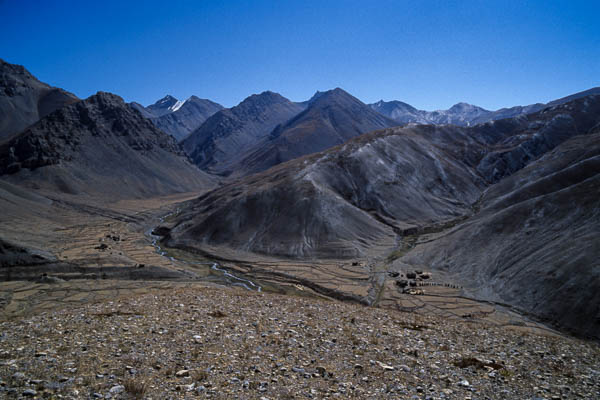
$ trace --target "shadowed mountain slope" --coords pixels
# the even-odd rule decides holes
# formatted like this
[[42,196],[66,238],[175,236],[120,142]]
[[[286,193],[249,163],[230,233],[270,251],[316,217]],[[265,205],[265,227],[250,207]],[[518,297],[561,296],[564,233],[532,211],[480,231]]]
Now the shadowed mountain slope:
[[156,118],[156,116],[145,107],[142,105],[136,102],[133,102],[129,103],[129,106],[141,113],[145,118],[150,118],[148,119]]
[[379,114],[357,99],[341,89],[337,88],[326,92],[318,92],[312,99],[307,102],[308,108],[289,121],[275,128],[271,134],[248,151],[246,156],[240,160],[234,168],[235,174],[244,175],[265,170],[280,163],[309,154],[324,150],[333,146],[341,144],[352,138],[364,133],[396,125],[396,122]]
[[517,171],[570,137],[588,132],[600,122],[600,96],[590,96],[531,115],[484,124],[469,128],[453,126],[414,126],[390,129],[363,135],[328,151],[282,164],[262,173],[233,182],[198,199],[183,213],[179,224],[171,234],[172,244],[182,243],[187,246],[226,245],[238,250],[294,257],[357,257],[383,237],[417,232],[470,214],[472,206],[488,186]]
[[79,101],[76,96],[61,89],[52,87],[39,81],[22,66],[8,63],[0,59],[0,142],[10,138],[45,116],[67,104]]
[[[480,178],[470,173],[465,166],[457,167],[454,160],[439,148],[433,148],[413,130],[391,130],[378,132],[354,140],[325,152],[294,160],[220,188],[197,200],[181,214],[180,223],[171,233],[171,245],[200,246],[204,244],[228,246],[238,250],[282,256],[331,258],[363,256],[376,242],[393,242],[396,232],[414,228],[418,224],[453,218],[467,212],[469,204],[477,199],[484,185]],[[462,202],[449,193],[457,192],[459,186]],[[418,163],[431,169],[414,168]],[[403,195],[398,197],[398,187],[402,187]]]
[[286,99],[279,94],[267,91],[257,95],[252,95],[233,108],[221,110],[206,120],[201,126],[182,142],[185,149],[195,163],[202,169],[212,173],[227,175],[231,172],[231,165],[237,161],[242,153],[265,137],[278,125],[290,119],[302,111],[303,107]]
[[401,261],[416,266],[425,265],[446,271],[465,284],[475,296],[511,304],[581,333],[600,337],[600,204],[600,129],[594,134],[572,138],[518,172],[490,188],[483,196],[478,214],[439,239],[420,245]]
[[213,178],[200,171],[189,162],[173,138],[159,130],[138,112],[126,105],[120,97],[108,93],[100,92],[87,99],[62,108],[48,115],[11,140],[0,147],[0,174],[5,180],[32,188],[74,194],[95,194],[116,197],[137,197],[195,190],[212,186]]

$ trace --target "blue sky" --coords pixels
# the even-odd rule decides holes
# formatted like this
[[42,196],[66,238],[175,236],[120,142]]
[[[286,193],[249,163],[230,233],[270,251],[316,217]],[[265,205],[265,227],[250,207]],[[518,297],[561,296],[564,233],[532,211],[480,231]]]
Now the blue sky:
[[462,100],[490,109],[549,100],[600,85],[600,1],[418,1],[355,1],[351,0],[245,1],[66,1],[0,0],[0,57],[10,62],[24,65],[41,80],[86,97],[100,90],[114,92],[128,100],[149,104],[168,93],[183,100],[193,94],[216,101],[226,106],[233,106],[252,93],[273,90],[295,101],[306,100],[317,90],[325,90],[340,86],[365,102],[398,99],[423,109],[442,109]]

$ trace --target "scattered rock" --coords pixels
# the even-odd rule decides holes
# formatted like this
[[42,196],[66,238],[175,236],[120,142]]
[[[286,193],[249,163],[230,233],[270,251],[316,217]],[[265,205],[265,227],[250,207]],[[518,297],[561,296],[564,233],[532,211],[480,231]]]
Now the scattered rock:
[[12,377],[13,380],[20,381],[25,380],[26,377],[24,373],[20,372],[17,372],[13,374]]
[[113,395],[122,393],[123,391],[124,393],[125,387],[122,385],[116,385],[110,388],[109,393]]
[[[40,399],[42,388],[51,397],[59,393],[65,398],[100,398],[96,393],[111,399],[134,398],[134,392],[146,392],[141,398],[157,399],[195,396],[217,398],[293,398],[366,398],[446,399],[467,397],[496,399],[529,398],[533,396],[572,398],[600,398],[595,383],[600,381],[598,354],[595,344],[559,337],[542,336],[526,332],[516,335],[503,327],[352,305],[311,299],[226,290],[188,288],[156,292],[87,305],[74,311],[66,310],[49,311],[30,317],[0,322],[0,381],[0,397],[19,398],[25,389],[35,389]],[[216,318],[207,314],[217,309],[228,318]],[[55,370],[70,376],[57,377]],[[66,372],[80,369],[74,376]]]
[[379,361],[376,361],[377,364],[385,371],[393,371],[395,369],[394,367],[383,363]]

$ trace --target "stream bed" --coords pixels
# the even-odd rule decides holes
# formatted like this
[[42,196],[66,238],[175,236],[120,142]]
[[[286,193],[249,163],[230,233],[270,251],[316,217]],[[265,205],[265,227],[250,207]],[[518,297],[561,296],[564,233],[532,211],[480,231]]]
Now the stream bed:
[[157,227],[164,223],[165,219],[178,212],[177,210],[159,218],[159,224],[151,228],[146,232],[146,236],[151,240],[151,244],[155,249],[156,253],[171,260],[171,261],[189,265],[204,266],[210,266],[211,273],[219,283],[223,283],[230,286],[241,286],[248,290],[260,292],[262,291],[262,287],[256,283],[248,279],[237,276],[222,267],[216,262],[194,263],[175,258],[169,255],[160,245],[160,240],[161,236],[156,235],[153,233]]

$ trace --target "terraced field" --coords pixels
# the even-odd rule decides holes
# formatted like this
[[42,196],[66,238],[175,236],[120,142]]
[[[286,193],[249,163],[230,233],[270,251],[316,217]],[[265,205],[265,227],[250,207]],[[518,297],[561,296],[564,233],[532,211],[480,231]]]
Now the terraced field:
[[503,306],[467,298],[457,282],[450,282],[439,274],[407,294],[396,283],[393,272],[407,274],[393,258],[394,250],[375,249],[371,257],[354,260],[302,260],[280,259],[216,248],[202,254],[184,249],[159,248],[150,233],[156,226],[169,224],[167,216],[177,212],[180,203],[196,197],[198,192],[145,200],[132,200],[100,204],[83,204],[67,199],[54,199],[44,216],[33,214],[5,214],[0,221],[0,229],[14,239],[22,239],[24,244],[41,248],[55,257],[54,261],[35,266],[10,267],[12,278],[0,283],[0,317],[7,319],[62,307],[68,307],[156,291],[168,291],[177,287],[234,286],[247,279],[263,291],[307,297],[332,298],[360,304],[472,322],[482,322],[524,330],[551,331]]

